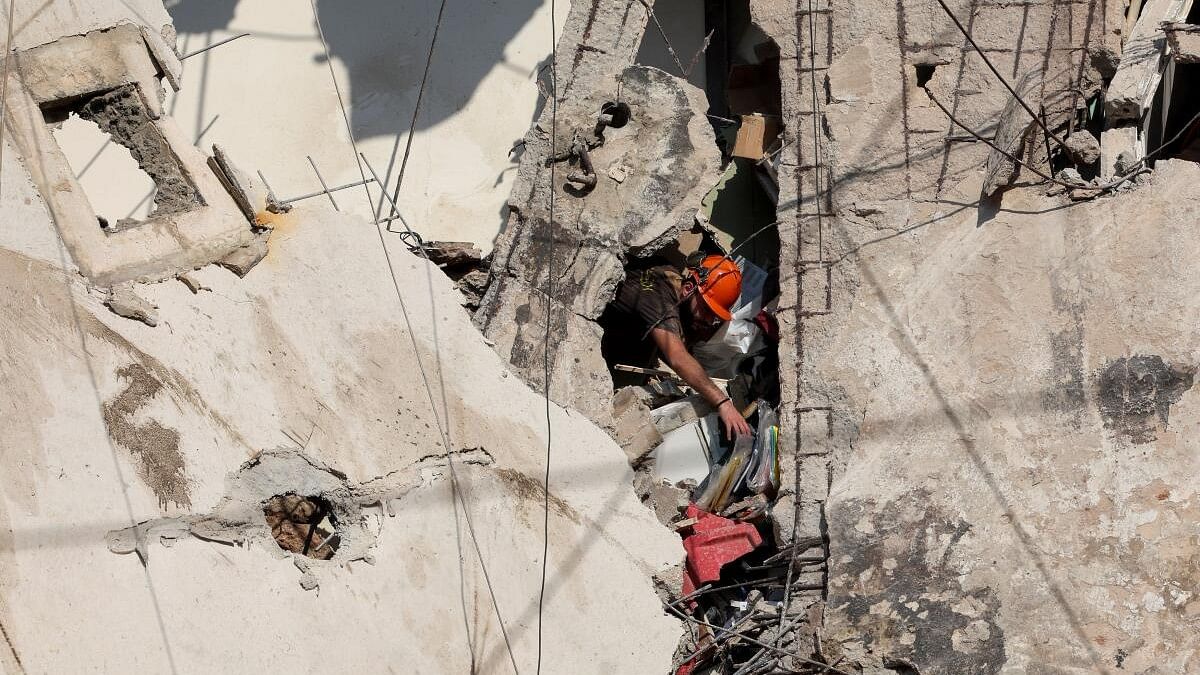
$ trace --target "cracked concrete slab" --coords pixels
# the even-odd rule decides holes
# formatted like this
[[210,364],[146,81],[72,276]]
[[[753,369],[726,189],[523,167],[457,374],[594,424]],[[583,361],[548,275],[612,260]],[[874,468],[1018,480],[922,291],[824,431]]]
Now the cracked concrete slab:
[[[23,471],[5,473],[3,521],[11,543],[0,585],[0,618],[29,670],[63,672],[85,657],[132,670],[167,670],[172,659],[195,670],[302,668],[344,648],[350,626],[359,647],[338,666],[370,671],[379,663],[404,661],[420,672],[501,671],[508,659],[472,540],[454,514],[448,482],[434,457],[444,454],[437,419],[446,420],[454,448],[485,448],[493,462],[458,464],[474,527],[519,664],[532,664],[536,605],[542,537],[540,480],[545,439],[543,399],[508,371],[471,322],[448,278],[388,240],[418,346],[414,353],[378,241],[369,223],[299,206],[271,231],[270,253],[244,279],[213,265],[188,274],[207,291],[197,294],[173,280],[139,286],[139,294],[160,308],[155,329],[111,314],[72,269],[40,257],[55,236],[46,213],[0,235],[0,323],[6,335],[0,370],[0,406],[15,421],[0,450]],[[680,542],[637,502],[624,452],[588,420],[555,406],[549,575],[546,598],[547,660],[601,672],[667,669],[680,626],[662,613],[650,576],[680,560]],[[268,536],[258,497],[288,489],[344,495],[363,515],[346,517],[363,539],[346,542],[332,561],[302,561],[310,575],[301,574]],[[271,468],[283,456],[261,454],[256,474],[247,459],[282,445],[302,447],[305,458],[341,473]],[[129,528],[143,524],[142,538],[174,545],[148,544],[146,562],[110,552],[106,533],[126,530],[116,549],[130,549]],[[139,445],[149,427],[166,429],[176,458]],[[366,502],[403,492],[390,518]],[[421,383],[420,366],[430,369],[436,413]],[[295,646],[283,653],[261,647],[283,635]],[[460,590],[464,593],[473,646],[468,646]],[[446,383],[448,412],[441,409],[440,382]],[[298,584],[319,582],[319,597]],[[107,425],[105,409],[126,422]],[[70,639],[69,653],[52,647]]]
[[[617,38],[605,31],[641,31],[645,12],[635,5],[625,11],[625,24],[592,25],[604,19],[611,22],[609,0],[575,4],[558,55],[575,66],[563,72],[563,104],[558,115],[557,152],[566,152],[579,135],[590,136],[603,105],[611,102],[607,82],[616,72],[621,94],[619,102],[630,106],[629,123],[603,131],[603,143],[589,151],[598,176],[595,189],[583,194],[565,178],[578,168],[578,161],[557,161],[556,184],[548,189],[545,163],[552,157],[549,108],[525,139],[524,153],[509,207],[509,223],[496,244],[489,287],[475,320],[517,372],[536,388],[542,386],[546,324],[557,338],[550,343],[551,399],[574,408],[601,424],[611,424],[611,381],[600,353],[601,332],[595,322],[613,296],[627,259],[652,255],[692,226],[702,198],[718,180],[720,158],[713,132],[703,113],[709,107],[703,92],[684,81],[655,68],[622,64],[620,53],[596,53],[596,45]],[[610,179],[608,168],[622,166],[622,180]],[[602,61],[610,70],[602,77],[592,60]],[[547,310],[546,288],[552,278],[554,291]],[[554,221],[550,222],[550,188],[554,191]],[[621,34],[619,43],[625,45],[629,36]]]

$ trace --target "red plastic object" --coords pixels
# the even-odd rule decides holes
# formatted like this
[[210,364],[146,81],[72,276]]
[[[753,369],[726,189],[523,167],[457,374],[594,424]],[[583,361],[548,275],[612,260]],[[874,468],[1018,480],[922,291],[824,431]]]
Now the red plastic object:
[[776,345],[779,341],[779,330],[778,323],[775,316],[763,308],[754,318],[753,322],[758,325],[763,332],[768,341]]
[[691,534],[684,537],[683,543],[687,556],[682,593],[688,595],[702,584],[718,580],[723,566],[738,559],[754,550],[762,543],[761,535],[753,525],[733,521],[701,510],[694,504],[689,504],[685,517],[698,519],[690,528]]

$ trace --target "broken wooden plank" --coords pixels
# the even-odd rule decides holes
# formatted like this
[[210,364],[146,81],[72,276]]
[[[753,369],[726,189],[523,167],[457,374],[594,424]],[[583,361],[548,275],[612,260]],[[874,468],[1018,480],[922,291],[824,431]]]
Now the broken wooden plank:
[[1149,107],[1161,78],[1169,42],[1160,24],[1178,22],[1185,19],[1191,7],[1192,0],[1150,0],[1146,5],[1125,44],[1117,70],[1108,88],[1105,106],[1105,111],[1109,126],[1128,120],[1140,120]]
[[677,531],[681,530],[685,528],[693,526],[699,522],[699,518],[689,518],[682,520],[678,521],[672,524],[672,527]]
[[[659,376],[668,377],[682,381],[682,378],[672,370],[664,368],[648,368],[633,366],[625,364],[616,364],[612,368],[617,371],[627,372],[652,376]],[[729,379],[715,378],[710,377],[711,381],[719,386],[724,386],[728,384]]]

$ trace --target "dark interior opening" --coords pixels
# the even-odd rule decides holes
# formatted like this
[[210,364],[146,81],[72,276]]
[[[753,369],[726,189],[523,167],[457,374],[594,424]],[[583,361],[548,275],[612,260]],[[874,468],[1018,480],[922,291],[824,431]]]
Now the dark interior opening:
[[1151,151],[1165,143],[1160,151],[1156,153],[1153,159],[1176,158],[1200,163],[1200,97],[1189,95],[1200,83],[1200,64],[1187,64],[1175,63],[1173,69],[1174,77],[1168,84],[1166,76],[1160,87],[1151,110],[1151,132],[1147,136],[1147,150]]
[[610,102],[603,103],[601,110],[601,114],[610,116],[612,118],[607,122],[606,126],[613,128],[622,128],[628,123],[631,117],[631,111],[627,103],[621,102]]
[[283,550],[316,559],[325,560],[332,558],[340,543],[340,536],[335,529],[337,525],[330,502],[319,496],[304,496],[292,493],[272,497],[263,503],[264,518],[276,542]]
[[918,88],[923,88],[932,78],[938,65],[929,63],[923,64],[914,64],[916,79],[916,84]]
[[[750,410],[760,398],[773,406],[779,403],[778,333],[773,311],[779,294],[780,239],[775,225],[779,166],[784,149],[779,47],[752,23],[747,0],[706,0],[704,32],[711,37],[705,56],[706,89],[710,105],[708,114],[723,161],[722,176],[703,201],[695,227],[650,257],[628,259],[623,288],[637,289],[646,275],[671,274],[677,285],[690,277],[687,261],[709,255],[726,256],[743,270],[743,293],[734,307],[734,321],[724,322],[716,334],[708,338],[702,329],[679,326],[686,345],[719,387],[723,387],[739,410]],[[651,392],[652,410],[687,396],[689,391],[683,381],[668,371],[645,324],[658,317],[631,317],[629,300],[619,295],[600,318],[602,351],[617,391],[630,387]],[[682,324],[692,318],[692,298],[685,297],[679,304],[664,309],[677,311]]]

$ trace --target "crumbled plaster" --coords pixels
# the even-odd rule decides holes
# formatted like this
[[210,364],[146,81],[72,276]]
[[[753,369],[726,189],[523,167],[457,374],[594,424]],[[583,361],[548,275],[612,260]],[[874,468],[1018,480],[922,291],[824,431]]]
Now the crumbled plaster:
[[[131,85],[126,85],[87,100],[78,109],[78,113],[83,119],[94,122],[117,143],[127,148],[141,169],[154,180],[156,187],[154,199],[155,209],[152,215],[166,215],[188,211],[203,203],[192,182],[186,175],[167,142],[155,128],[136,89]],[[120,221],[113,226],[123,227]]]
[[[351,484],[345,475],[308,456],[300,448],[281,448],[266,451],[245,463],[226,480],[226,495],[209,514],[157,519],[108,533],[107,539],[109,550],[121,554],[136,553],[144,565],[149,561],[151,544],[171,545],[181,537],[190,535],[205,541],[238,546],[259,545],[282,558],[290,557],[303,574],[300,584],[307,590],[316,589],[322,565],[339,565],[358,560],[373,560],[371,552],[379,535],[368,528],[367,509],[373,508],[392,518],[403,507],[399,502],[411,491],[447,476],[446,456],[427,457],[386,475],[358,484]],[[319,561],[282,550],[272,537],[271,530],[263,514],[263,505],[273,497],[288,494],[323,497],[332,507],[331,518],[337,523],[338,547],[331,559]],[[468,449],[454,452],[456,463],[489,467],[494,461],[484,449]]]

